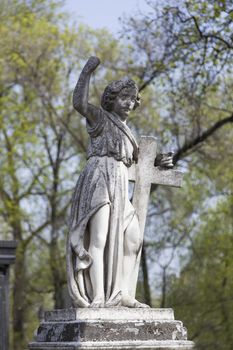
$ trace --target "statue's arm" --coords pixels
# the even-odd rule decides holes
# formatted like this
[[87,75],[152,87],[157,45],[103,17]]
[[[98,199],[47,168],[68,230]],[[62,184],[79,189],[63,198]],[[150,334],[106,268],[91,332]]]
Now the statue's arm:
[[91,75],[95,69],[96,69],[100,62],[99,58],[93,56],[88,59],[88,60],[83,69],[81,73],[73,93],[73,105],[76,110],[85,117],[87,118],[90,123],[90,124],[94,124],[97,120],[98,116],[98,108],[92,105],[88,102],[89,90],[89,86]]

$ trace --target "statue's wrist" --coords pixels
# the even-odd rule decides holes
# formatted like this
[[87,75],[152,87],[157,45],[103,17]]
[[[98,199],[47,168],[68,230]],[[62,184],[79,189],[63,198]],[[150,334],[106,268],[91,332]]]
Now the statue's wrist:
[[94,56],[92,56],[92,58],[91,56],[85,65],[83,69],[83,72],[87,73],[90,72],[94,71],[100,63],[100,62],[99,58],[98,58]]

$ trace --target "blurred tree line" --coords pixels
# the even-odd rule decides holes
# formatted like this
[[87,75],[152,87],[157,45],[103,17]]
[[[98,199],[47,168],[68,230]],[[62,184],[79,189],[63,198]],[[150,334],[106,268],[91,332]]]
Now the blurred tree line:
[[82,65],[90,55],[97,55],[103,62],[93,78],[91,97],[94,103],[99,103],[100,95],[107,82],[124,75],[129,75],[138,82],[142,96],[142,107],[132,115],[129,123],[136,135],[156,135],[164,150],[174,150],[174,162],[186,173],[182,190],[153,186],[149,209],[138,287],[139,298],[155,307],[174,307],[177,318],[183,320],[189,331],[189,337],[195,341],[198,349],[232,350],[233,304],[232,292],[233,282],[232,162],[233,82],[232,77],[233,65],[233,4],[229,1],[149,1],[150,9],[147,14],[137,14],[123,20],[120,39],[115,38],[105,30],[94,30],[79,23],[72,24],[67,15],[63,13],[62,2],[49,0],[2,0],[0,4],[0,35],[1,39],[0,58],[0,141],[1,157],[0,180],[0,239],[15,239],[19,242],[12,286],[12,349],[18,350],[24,348],[31,339],[42,310],[50,308],[62,308],[66,306],[65,242],[71,193],[85,160],[85,152],[88,140],[84,120],[73,111],[71,100],[73,89]]

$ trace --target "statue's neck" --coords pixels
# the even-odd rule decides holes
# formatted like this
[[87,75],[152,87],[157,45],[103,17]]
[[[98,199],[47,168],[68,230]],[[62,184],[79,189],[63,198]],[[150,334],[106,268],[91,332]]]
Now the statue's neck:
[[127,118],[123,118],[119,116],[116,112],[112,111],[111,114],[120,121],[125,124],[126,124]]

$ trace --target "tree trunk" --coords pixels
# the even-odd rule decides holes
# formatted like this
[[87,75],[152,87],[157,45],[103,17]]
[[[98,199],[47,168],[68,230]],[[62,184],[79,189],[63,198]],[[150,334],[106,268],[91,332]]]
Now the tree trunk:
[[57,238],[52,240],[50,244],[50,264],[52,273],[54,290],[53,298],[54,300],[54,308],[56,309],[60,309],[65,308],[65,304],[64,287],[65,275],[64,277],[65,272],[63,266],[61,266],[61,261],[59,252],[59,248],[57,242]]
[[26,315],[26,302],[25,298],[26,294],[26,282],[27,284],[25,265],[25,251],[22,242],[19,242],[16,252],[16,261],[14,267],[14,274],[13,297],[13,346],[14,350],[22,350],[25,346],[25,336],[24,327]]
[[144,300],[147,305],[152,306],[150,290],[149,284],[148,273],[148,268],[146,258],[146,249],[143,243],[142,249],[141,262],[143,277],[144,296]]
[[167,285],[166,270],[166,268],[163,268],[162,284],[162,293],[160,307],[163,308],[166,306],[166,299]]

